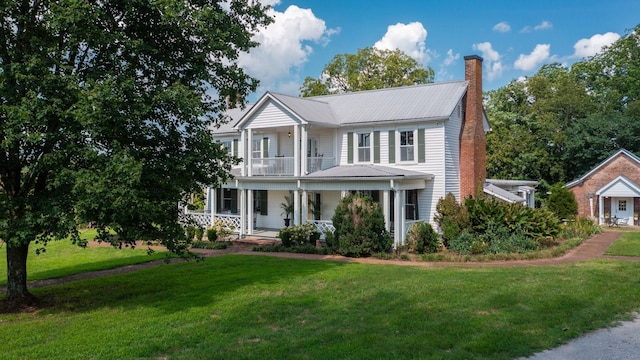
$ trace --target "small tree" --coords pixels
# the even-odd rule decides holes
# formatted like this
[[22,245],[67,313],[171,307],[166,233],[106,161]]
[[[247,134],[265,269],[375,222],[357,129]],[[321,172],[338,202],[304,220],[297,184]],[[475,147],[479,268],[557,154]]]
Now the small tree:
[[577,208],[578,206],[574,194],[563,186],[562,184],[558,183],[552,187],[547,203],[547,207],[561,219],[574,218],[577,214]]
[[342,255],[356,257],[369,256],[375,253],[390,251],[392,246],[392,239],[389,233],[385,228],[383,212],[378,203],[375,203],[370,196],[363,196],[359,194],[347,196],[341,200],[336,209],[332,219],[335,229],[331,243],[326,242]]
[[436,206],[436,213],[433,220],[438,224],[442,233],[442,241],[445,246],[449,245],[451,241],[458,237],[462,232],[470,226],[467,209],[456,201],[455,197],[452,193],[448,193],[445,197],[440,199]]

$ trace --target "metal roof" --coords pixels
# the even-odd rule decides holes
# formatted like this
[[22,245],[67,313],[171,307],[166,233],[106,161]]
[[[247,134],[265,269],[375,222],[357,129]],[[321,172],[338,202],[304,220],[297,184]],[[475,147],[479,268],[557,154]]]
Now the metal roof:
[[425,173],[403,169],[377,165],[364,164],[366,165],[345,165],[332,167],[322,171],[315,172],[305,176],[305,178],[312,179],[319,179],[323,178],[332,179],[343,179],[347,178],[358,179],[378,179],[382,178],[389,179],[429,179],[434,178],[432,174]]
[[407,121],[448,119],[454,111],[456,106],[465,94],[468,86],[468,81],[452,81],[454,82],[434,83],[422,85],[408,86],[304,98],[276,93],[266,92],[252,108],[242,113],[240,118],[232,124],[239,128],[261,106],[268,101],[276,101],[286,107],[302,120],[312,124],[330,126],[344,126],[389,121],[398,122]]
[[213,133],[213,134],[218,136],[226,134],[237,134],[238,132],[234,127],[239,120],[252,108],[252,104],[247,104],[244,109],[239,108],[227,109],[225,113],[228,117],[228,122],[222,124],[217,128],[210,124],[209,128]]
[[512,203],[522,203],[526,201],[526,199],[514,194],[495,185],[489,183],[485,183],[484,188],[484,192],[488,194],[499,198],[505,201]]
[[445,119],[450,117],[459,101],[466,92],[468,83],[464,80],[455,82],[435,83],[422,85],[398,87],[314,97],[308,99],[325,102],[330,105],[338,120],[341,125],[391,121],[437,119]]

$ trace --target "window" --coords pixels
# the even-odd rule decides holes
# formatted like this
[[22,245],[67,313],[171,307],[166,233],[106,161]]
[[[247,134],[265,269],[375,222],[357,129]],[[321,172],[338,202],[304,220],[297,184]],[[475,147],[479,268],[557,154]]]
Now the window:
[[620,200],[618,203],[618,211],[626,211],[627,209],[627,201],[625,200]]
[[262,158],[262,139],[253,139],[252,142],[252,158]]
[[415,146],[414,145],[414,131],[412,130],[410,131],[400,131],[400,161],[414,161]]
[[221,140],[222,148],[224,148],[227,152],[228,156],[232,157],[234,155],[233,152],[232,141],[230,140],[223,140],[222,142]]
[[217,198],[218,202],[217,207],[217,212],[222,213],[238,214],[237,206],[238,204],[238,198],[237,189],[228,189],[217,189]]
[[253,190],[253,195],[254,193],[253,200],[254,212],[263,215],[268,215],[268,207],[267,190]]
[[370,162],[371,158],[371,133],[358,133],[358,162]]
[[418,190],[406,190],[406,202],[405,206],[406,216],[406,220],[419,220],[418,209]]

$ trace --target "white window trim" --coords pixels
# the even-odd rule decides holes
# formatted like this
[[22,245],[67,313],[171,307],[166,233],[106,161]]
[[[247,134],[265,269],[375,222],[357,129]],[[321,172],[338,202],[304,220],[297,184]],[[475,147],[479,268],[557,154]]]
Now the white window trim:
[[[401,129],[396,129],[396,145],[397,163],[406,164],[418,164],[418,144],[417,140],[418,133],[417,128],[405,128]],[[401,145],[401,133],[404,132],[409,132],[409,131],[413,132],[413,148],[413,160],[402,160],[402,151],[403,145]]]
[[[354,138],[355,136],[354,143],[354,163],[373,163],[373,131],[361,131],[359,132],[354,132]],[[369,134],[369,160],[360,160],[360,153],[359,138],[361,134]]]
[[[254,138],[253,140],[252,138],[251,151],[251,158],[261,158],[263,157],[263,139],[261,138],[257,138],[259,139]],[[259,149],[255,151],[253,145],[257,143],[259,143]],[[259,152],[259,156],[255,157],[254,157],[254,153],[257,153],[255,152]]]

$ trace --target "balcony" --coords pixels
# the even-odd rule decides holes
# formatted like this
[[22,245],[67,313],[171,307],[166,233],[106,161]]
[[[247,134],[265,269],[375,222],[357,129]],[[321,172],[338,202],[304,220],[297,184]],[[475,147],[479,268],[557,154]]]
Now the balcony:
[[[271,158],[251,158],[251,172],[252,176],[294,176],[295,172],[295,165],[294,157],[275,157]],[[322,157],[307,157],[307,173],[311,173],[327,169],[331,167],[335,166],[335,158]]]

